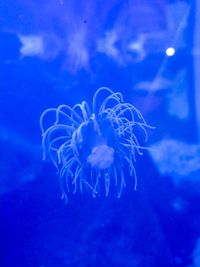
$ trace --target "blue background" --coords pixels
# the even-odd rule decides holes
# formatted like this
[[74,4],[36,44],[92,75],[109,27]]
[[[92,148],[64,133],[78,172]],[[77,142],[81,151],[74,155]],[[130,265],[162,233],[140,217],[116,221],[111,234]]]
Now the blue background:
[[[192,53],[194,45],[195,1],[144,0],[76,1],[7,0],[0,4],[0,174],[0,267],[62,267],[73,266],[102,267],[106,266],[125,267],[200,267],[200,151],[197,131],[194,66],[195,57]],[[42,161],[41,134],[39,124],[40,116],[45,109],[63,104],[73,105],[85,99],[90,104],[94,93],[100,86],[106,86],[123,94],[126,101],[136,106],[142,113],[149,124],[155,126],[155,130],[149,132],[149,140],[147,146],[154,148],[155,152],[147,152],[137,160],[138,190],[128,187],[124,190],[120,199],[111,196],[94,198],[89,195],[73,195],[67,205],[61,199],[61,194],[55,168],[49,161]],[[175,52],[174,56],[168,56],[165,50],[174,46]]]

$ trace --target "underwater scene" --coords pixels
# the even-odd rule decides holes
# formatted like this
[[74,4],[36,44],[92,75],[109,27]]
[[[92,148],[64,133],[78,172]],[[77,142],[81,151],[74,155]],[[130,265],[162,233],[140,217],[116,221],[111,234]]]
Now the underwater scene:
[[0,2],[0,207],[0,267],[200,267],[200,63],[200,1],[196,0],[41,0],[8,0]]

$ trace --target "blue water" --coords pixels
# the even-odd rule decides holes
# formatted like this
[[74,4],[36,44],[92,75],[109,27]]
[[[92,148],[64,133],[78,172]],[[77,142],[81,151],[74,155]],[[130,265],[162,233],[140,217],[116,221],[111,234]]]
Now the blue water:
[[[0,267],[154,267],[200,267],[200,149],[197,139],[197,129],[195,99],[194,57],[191,52],[194,46],[193,39],[195,21],[194,16],[195,10],[193,1],[157,1],[137,0],[121,1],[117,0],[105,1],[42,1],[8,0],[0,4],[0,180]],[[92,97],[97,89],[102,86],[107,86],[115,92],[121,92],[125,100],[140,110],[148,124],[156,128],[148,130],[148,142],[144,145],[150,148],[134,162],[138,183],[136,192],[132,183],[126,185],[119,199],[115,194],[101,195],[93,198],[91,192],[70,194],[67,204],[61,197],[58,174],[50,159],[42,160],[42,140],[39,122],[42,112],[48,108],[56,108],[62,104],[72,106],[85,100],[91,105]],[[170,57],[165,52],[168,47],[175,47],[175,54]],[[131,176],[125,167],[123,173],[127,181]]]

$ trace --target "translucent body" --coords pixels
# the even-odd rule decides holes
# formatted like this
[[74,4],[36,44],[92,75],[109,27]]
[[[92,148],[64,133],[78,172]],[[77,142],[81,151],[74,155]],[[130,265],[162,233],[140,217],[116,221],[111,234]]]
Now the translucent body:
[[50,108],[43,112],[40,119],[40,124],[42,132],[43,159],[50,158],[58,170],[59,174],[61,190],[64,198],[67,199],[69,194],[79,191],[89,190],[94,197],[104,192],[107,197],[111,188],[116,192],[118,197],[121,197],[122,190],[126,183],[126,179],[124,173],[124,167],[128,170],[129,176],[134,177],[134,187],[137,188],[137,179],[134,165],[136,160],[135,155],[136,153],[141,155],[144,148],[140,145],[134,131],[139,128],[144,134],[145,142],[147,138],[146,128],[149,127],[140,113],[132,104],[124,102],[121,93],[116,93],[106,87],[101,87],[96,92],[93,98],[92,107],[90,108],[87,102],[83,102],[72,107],[65,105],[61,105],[57,108]]

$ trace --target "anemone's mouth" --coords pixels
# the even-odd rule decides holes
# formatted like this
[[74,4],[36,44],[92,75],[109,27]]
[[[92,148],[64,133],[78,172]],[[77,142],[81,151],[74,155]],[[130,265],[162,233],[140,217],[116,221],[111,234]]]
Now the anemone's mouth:
[[93,168],[101,170],[109,168],[113,163],[114,161],[114,149],[111,147],[104,144],[103,145],[99,145],[93,148],[92,153],[88,156],[87,161],[91,166]]
[[[95,128],[95,123],[91,120],[89,120],[88,124],[83,126],[80,132],[81,134],[81,138],[76,139],[76,143],[78,151],[78,157],[82,160],[86,160],[86,162],[90,164],[90,166],[96,169],[105,169],[112,165],[114,159],[111,160],[112,156],[113,158],[112,152],[112,150],[114,155],[114,150],[116,138],[115,134],[110,121],[107,119],[108,120],[98,121],[96,120],[95,122],[98,127]],[[107,161],[108,159],[108,164],[104,163],[104,160],[100,160],[101,156],[102,158],[104,157]]]

